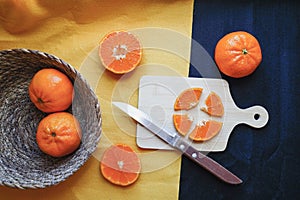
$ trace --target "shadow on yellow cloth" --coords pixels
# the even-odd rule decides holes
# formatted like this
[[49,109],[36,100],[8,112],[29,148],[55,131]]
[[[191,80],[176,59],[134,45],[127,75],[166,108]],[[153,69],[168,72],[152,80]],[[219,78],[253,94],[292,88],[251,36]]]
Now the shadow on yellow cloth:
[[[129,75],[126,79],[103,70],[95,88],[101,106],[103,122],[103,133],[97,150],[82,168],[65,181],[57,185],[44,189],[34,189],[22,190],[0,186],[1,198],[6,199],[116,199],[178,199],[181,160],[179,155],[170,151],[164,151],[146,150],[138,148],[135,141],[135,123],[128,119],[120,118],[117,124],[110,101],[116,98],[115,89],[120,83],[128,83],[128,89],[136,88],[134,92],[130,90],[130,96],[124,89],[124,94],[129,102],[136,106],[138,101],[137,89],[139,76],[148,74],[163,75],[176,75],[187,76],[188,72],[189,62],[171,53],[163,51],[156,51],[152,49],[144,49],[140,67]],[[101,38],[107,33],[113,30],[126,30],[139,29],[147,27],[155,27],[172,30],[191,38],[192,24],[193,0],[159,0],[151,1],[145,0],[111,1],[81,0],[46,1],[38,0],[0,0],[0,49],[24,48],[40,50],[57,56],[69,63],[85,75],[84,68],[96,59],[96,48]],[[147,169],[150,163],[156,168],[152,170],[143,170],[137,182],[128,187],[120,187],[112,185],[103,178],[99,170],[99,160],[104,149],[114,143],[125,143],[133,147],[142,157],[142,168]],[[191,47],[188,43],[178,46],[188,56]],[[152,67],[154,62],[162,66],[167,66],[165,70]],[[171,162],[167,163],[168,158]],[[119,127],[120,123],[123,127]]]

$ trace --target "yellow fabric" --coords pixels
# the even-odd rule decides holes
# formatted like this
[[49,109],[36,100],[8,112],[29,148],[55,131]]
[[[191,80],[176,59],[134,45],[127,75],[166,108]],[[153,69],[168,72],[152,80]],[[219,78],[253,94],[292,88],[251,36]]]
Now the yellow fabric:
[[[130,119],[123,116],[112,108],[111,101],[117,99],[124,99],[137,106],[138,100],[138,79],[143,75],[149,74],[176,75],[187,76],[189,63],[184,59],[166,52],[149,49],[144,50],[141,66],[128,76],[117,76],[102,70],[98,81],[89,80],[89,74],[85,71],[90,62],[97,59],[96,48],[101,38],[107,33],[113,30],[130,30],[148,27],[158,27],[176,31],[188,37],[191,37],[193,5],[193,0],[162,0],[158,1],[142,0],[138,1],[132,0],[123,1],[69,0],[55,0],[51,1],[41,0],[0,0],[0,49],[24,48],[40,50],[57,56],[69,63],[84,74],[91,83],[96,83],[93,87],[99,99],[102,111],[103,127],[103,133],[97,149],[93,155],[76,173],[60,184],[43,189],[35,189],[21,190],[0,186],[1,199],[20,199],[24,200],[45,199],[82,199],[86,200],[91,199],[178,199],[181,157],[174,152],[166,151],[144,150],[137,147],[135,140],[136,124]],[[105,148],[114,143],[126,143],[136,150],[141,157],[143,170],[137,182],[128,187],[119,187],[111,184],[104,179],[99,170],[99,160]],[[185,43],[179,47],[185,55],[189,55],[190,47],[189,43]],[[153,66],[147,63],[160,63],[161,67]]]

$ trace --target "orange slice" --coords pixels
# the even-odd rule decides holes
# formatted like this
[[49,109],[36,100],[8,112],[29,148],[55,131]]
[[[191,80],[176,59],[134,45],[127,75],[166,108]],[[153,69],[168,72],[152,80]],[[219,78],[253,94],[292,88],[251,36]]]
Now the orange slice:
[[141,168],[140,160],[136,153],[132,149],[132,148],[124,144],[116,144],[118,145],[113,145],[106,150],[103,155],[100,165],[100,169],[102,174],[105,179],[114,184],[122,186],[126,186],[132,184],[138,179]]
[[189,88],[180,93],[178,97],[177,97],[175,101],[174,108],[175,111],[180,110],[188,110],[192,108],[196,107],[199,102],[200,97],[202,93],[203,88]]
[[213,92],[211,92],[208,96],[205,101],[206,107],[202,107],[201,110],[212,116],[216,116],[219,117],[223,116],[224,112],[224,109],[221,98],[215,93]]
[[173,118],[174,125],[176,129],[180,134],[184,136],[188,133],[193,122],[193,121],[192,117],[186,114],[175,114],[174,113]]
[[101,40],[99,50],[99,54],[101,61],[105,68],[116,74],[123,74],[131,71],[136,68],[136,66],[140,63],[142,55],[142,50],[141,45],[137,37],[130,33],[125,31],[115,31],[108,34]]
[[194,141],[198,141],[200,142],[209,140],[218,134],[222,127],[223,123],[221,122],[216,121],[212,120],[207,120],[209,121],[202,121],[202,123],[197,125],[196,126],[188,137]]

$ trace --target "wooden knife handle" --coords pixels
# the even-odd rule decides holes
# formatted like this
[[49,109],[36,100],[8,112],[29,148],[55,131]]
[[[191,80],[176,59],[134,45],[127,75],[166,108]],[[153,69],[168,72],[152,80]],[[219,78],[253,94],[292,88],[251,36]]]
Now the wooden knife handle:
[[212,159],[203,154],[191,146],[185,141],[181,139],[180,139],[176,142],[175,147],[179,150],[186,156],[199,165],[210,172],[214,175],[227,183],[234,184],[238,184],[242,183],[242,180],[240,179],[228,170],[218,163]]

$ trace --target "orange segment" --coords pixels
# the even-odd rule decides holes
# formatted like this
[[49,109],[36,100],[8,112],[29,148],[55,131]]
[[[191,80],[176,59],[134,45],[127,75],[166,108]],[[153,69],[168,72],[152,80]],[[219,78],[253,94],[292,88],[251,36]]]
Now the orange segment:
[[138,179],[141,168],[140,160],[136,153],[128,146],[124,144],[116,144],[118,145],[113,145],[106,150],[103,155],[100,165],[100,169],[102,174],[105,179],[114,184],[122,186],[126,186],[132,184]]
[[193,140],[194,141],[198,141],[200,142],[209,140],[219,133],[220,129],[221,130],[223,123],[212,120],[207,120],[209,121],[204,121],[200,124],[196,125],[196,126],[193,130],[189,136],[189,138]]
[[174,125],[176,129],[180,134],[184,136],[188,133],[193,122],[193,121],[192,117],[186,114],[175,114],[174,113],[173,118]]
[[132,34],[128,32],[124,31],[115,31],[108,34],[101,40],[99,50],[99,54],[101,61],[105,68],[116,74],[123,74],[132,71],[140,63],[142,55],[141,45],[138,39]]
[[213,92],[211,92],[208,96],[205,101],[206,107],[207,108],[203,107],[202,106],[201,110],[212,116],[216,116],[219,117],[223,116],[224,112],[224,109],[221,98],[215,93]]
[[196,107],[199,102],[200,97],[202,93],[203,88],[190,88],[185,90],[181,93],[179,95],[176,99],[175,101],[174,108],[175,111],[180,110],[188,110],[192,108]]

